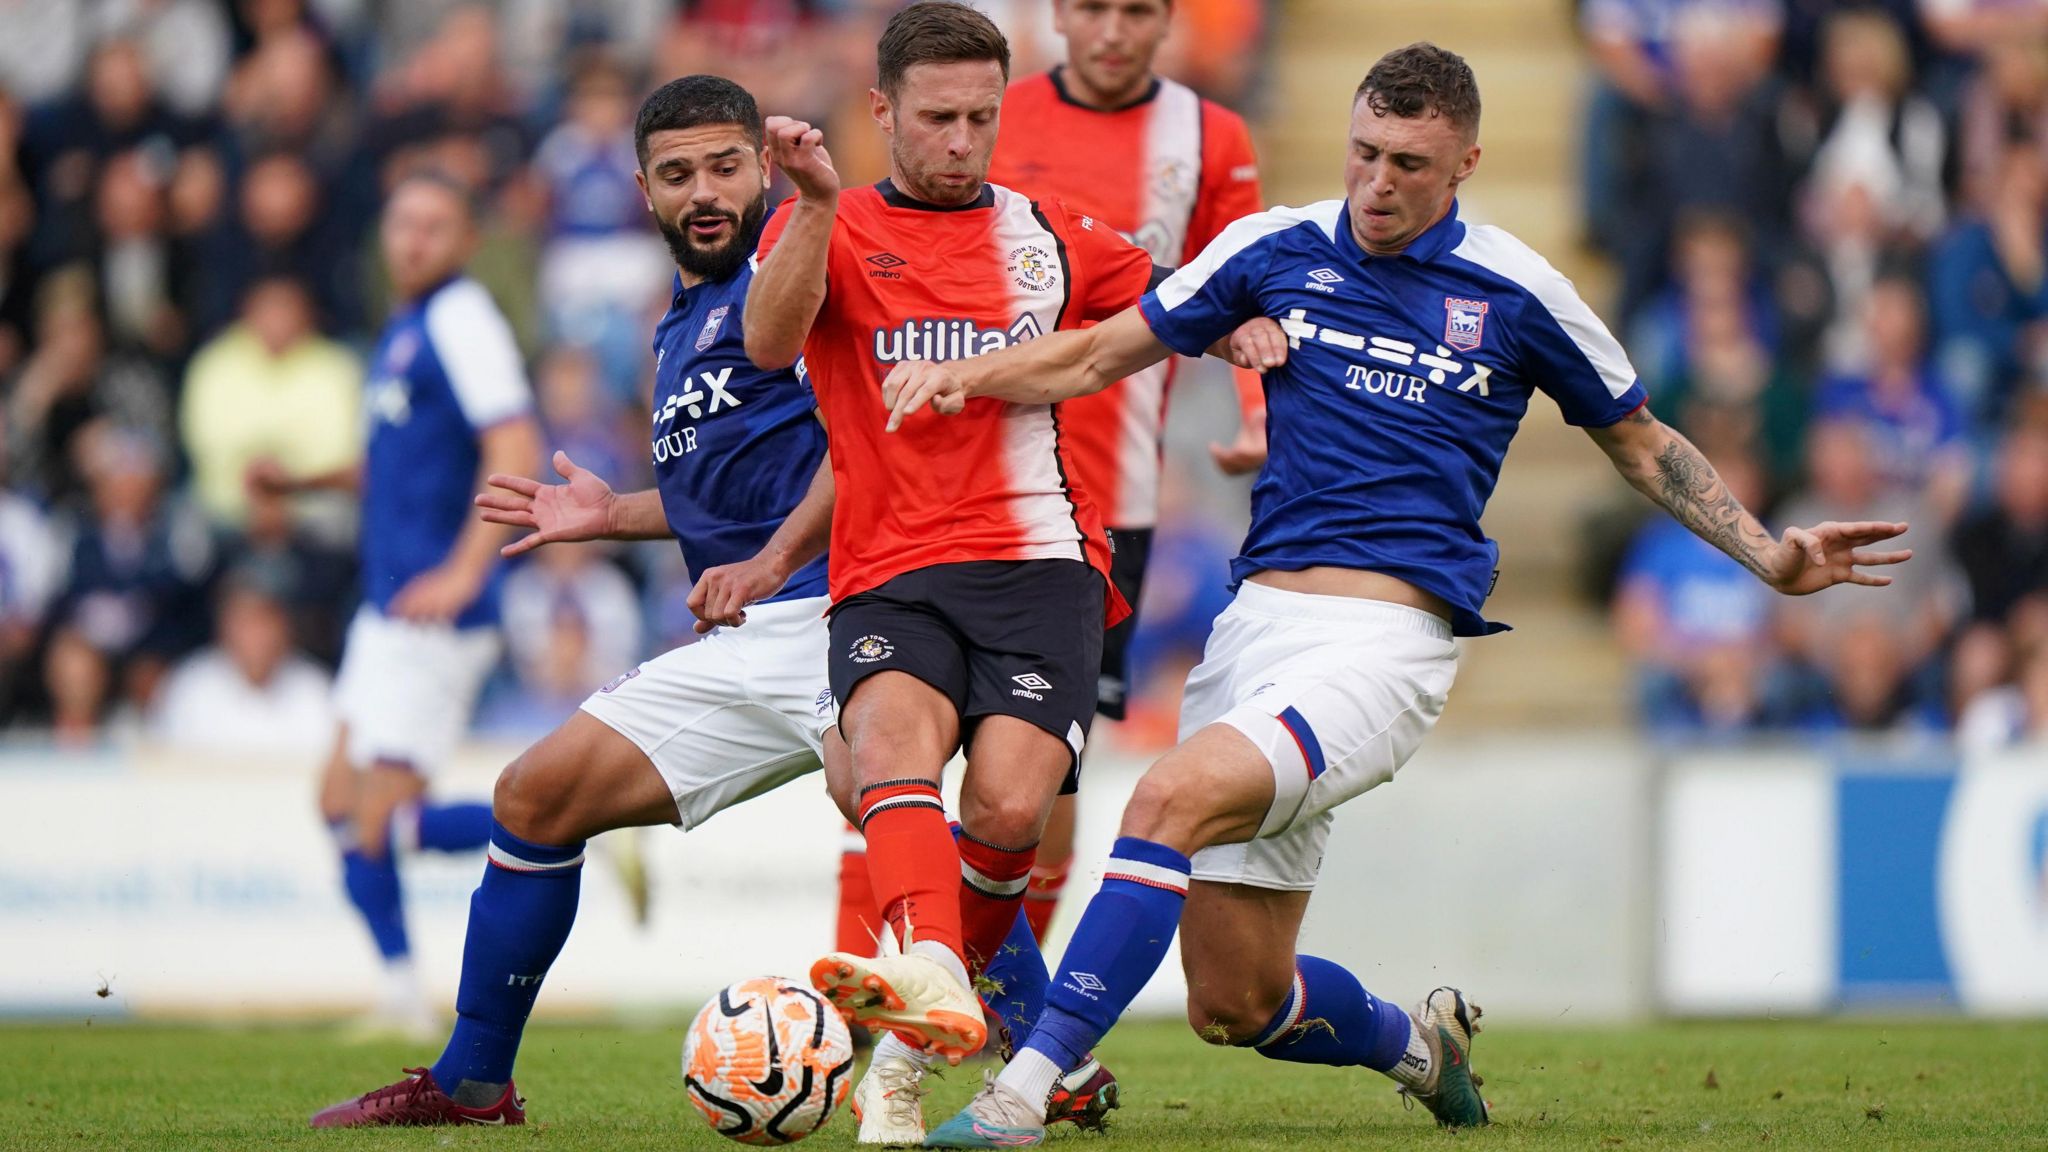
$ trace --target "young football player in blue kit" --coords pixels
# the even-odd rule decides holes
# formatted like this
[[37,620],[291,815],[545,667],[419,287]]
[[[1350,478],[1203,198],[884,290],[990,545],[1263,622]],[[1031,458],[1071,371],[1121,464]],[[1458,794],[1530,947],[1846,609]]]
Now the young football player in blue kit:
[[1479,163],[1477,82],[1460,56],[1420,43],[1383,56],[1354,94],[1343,199],[1246,217],[1135,307],[1091,329],[1060,333],[974,360],[899,365],[884,384],[892,422],[928,404],[950,413],[975,396],[1036,403],[1092,392],[1176,351],[1199,350],[1255,315],[1275,318],[1286,336],[1252,353],[1267,369],[1269,459],[1254,489],[1251,527],[1231,573],[1239,588],[1187,682],[1179,744],[1146,772],[1129,803],[1103,882],[1057,966],[1047,1006],[1014,1060],[927,1142],[930,1147],[1014,1147],[1044,1140],[1044,1104],[1059,1074],[1109,1030],[1182,932],[1190,1024],[1208,1041],[1252,1047],[1271,1059],[1377,1069],[1449,1127],[1484,1125],[1489,1117],[1468,1062],[1480,1012],[1455,988],[1436,988],[1412,1013],[1370,994],[1344,966],[1294,950],[1335,807],[1394,776],[1442,712],[1456,669],[1454,638],[1502,630],[1482,616],[1498,553],[1478,524],[1519,421],[1539,388],[1596,441],[1628,482],[1782,594],[1803,595],[1840,583],[1889,584],[1858,566],[1899,564],[1910,552],[1874,548],[1906,530],[1902,523],[1827,523],[1773,537],[1734,498],[1693,444],[1652,416],[1627,356],[1562,275],[1504,230],[1459,220],[1455,193]]

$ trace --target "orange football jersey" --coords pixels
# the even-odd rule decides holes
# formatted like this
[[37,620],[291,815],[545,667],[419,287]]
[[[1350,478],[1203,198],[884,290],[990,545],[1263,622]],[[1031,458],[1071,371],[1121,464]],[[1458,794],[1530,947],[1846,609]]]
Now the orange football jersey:
[[[1228,224],[1262,209],[1256,161],[1247,127],[1238,115],[1170,80],[1156,79],[1142,99],[1119,109],[1099,110],[1074,102],[1063,89],[1060,68],[1013,82],[1005,94],[990,180],[1033,196],[1054,197],[1109,224],[1141,247],[1161,266],[1176,268],[1199,253]],[[1120,528],[1150,527],[1156,520],[1162,430],[1173,363],[1170,359],[1095,395],[1064,402],[1061,413],[1082,483],[1101,506],[1107,525]]]
[[[827,295],[805,343],[804,359],[828,433],[838,500],[833,517],[829,583],[836,602],[915,569],[963,560],[1084,559],[1107,576],[1109,553],[1098,512],[1075,482],[1057,406],[974,399],[958,417],[922,411],[888,434],[880,386],[894,364],[908,360],[951,360],[987,353],[1054,330],[1100,321],[1137,302],[1152,280],[1152,260],[1109,226],[1051,200],[1037,201],[990,183],[972,204],[946,210],[912,200],[887,182],[842,192],[828,254]],[[774,215],[759,242],[762,259],[773,249],[789,213]],[[1129,613],[1111,589],[1111,623]]]

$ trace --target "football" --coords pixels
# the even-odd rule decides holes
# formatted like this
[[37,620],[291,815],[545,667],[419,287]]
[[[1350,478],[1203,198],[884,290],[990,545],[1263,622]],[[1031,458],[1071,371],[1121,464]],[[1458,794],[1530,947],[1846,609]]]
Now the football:
[[796,1142],[825,1125],[848,1094],[854,1052],[849,1032],[838,1012],[808,986],[774,977],[757,977],[728,986],[700,1010],[690,1028],[682,1050],[682,1072],[688,1099],[714,1130],[736,1141],[756,1145],[780,1145]]

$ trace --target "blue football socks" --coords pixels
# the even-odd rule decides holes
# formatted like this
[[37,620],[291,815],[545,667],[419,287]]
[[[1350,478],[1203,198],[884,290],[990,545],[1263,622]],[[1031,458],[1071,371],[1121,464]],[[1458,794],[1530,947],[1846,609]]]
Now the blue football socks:
[[1404,1009],[1371,995],[1349,971],[1330,961],[1302,954],[1296,958],[1296,975],[1287,1000],[1261,1033],[1245,1043],[1267,1057],[1284,1061],[1341,1066],[1362,1066],[1383,1072],[1392,1070],[1401,1060],[1409,1043],[1412,1022]]
[[494,823],[490,804],[478,802],[423,804],[416,809],[416,847],[422,850],[454,853],[484,848],[490,841]]
[[1025,914],[1020,910],[1000,950],[987,966],[984,975],[988,988],[984,997],[1016,1038],[1027,1036],[1033,1029],[1042,1011],[1049,988],[1049,977],[1044,956]]
[[545,975],[570,933],[578,903],[585,844],[550,846],[525,841],[492,822],[486,871],[471,901],[457,1003],[458,1019],[445,1051],[431,1071],[442,1091],[455,1095],[465,1080],[496,1087],[510,1081],[520,1039]]
[[351,903],[356,907],[371,934],[380,955],[388,962],[409,956],[409,944],[403,910],[401,882],[392,854],[388,849],[381,857],[371,857],[356,843],[348,821],[339,821],[330,825],[341,851],[344,888]]

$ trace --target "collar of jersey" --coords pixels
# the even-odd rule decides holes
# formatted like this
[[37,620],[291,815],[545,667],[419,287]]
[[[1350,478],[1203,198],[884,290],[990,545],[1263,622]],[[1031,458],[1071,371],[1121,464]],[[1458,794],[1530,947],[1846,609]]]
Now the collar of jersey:
[[1401,252],[1393,256],[1378,256],[1363,249],[1358,243],[1350,223],[1348,206],[1337,240],[1340,249],[1349,259],[1362,264],[1380,260],[1410,260],[1420,263],[1430,263],[1452,250],[1464,237],[1465,227],[1459,219],[1459,205],[1455,197],[1446,215],[1423,232]]
[[994,207],[995,195],[993,187],[985,179],[975,200],[956,205],[936,205],[916,199],[898,189],[891,179],[886,178],[873,186],[888,207],[931,212],[952,212],[967,211]]
[[1086,104],[1074,98],[1068,90],[1063,79],[1065,65],[1056,65],[1049,70],[1048,77],[1058,97],[1062,102],[1087,111],[1112,114],[1143,106],[1155,99],[1161,88],[1161,81],[1156,75],[1150,78],[1144,91],[1139,97],[1123,104],[1107,108],[1100,108]]

